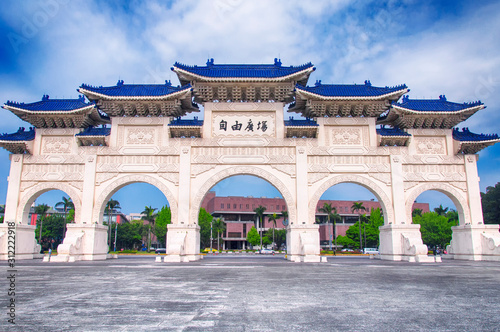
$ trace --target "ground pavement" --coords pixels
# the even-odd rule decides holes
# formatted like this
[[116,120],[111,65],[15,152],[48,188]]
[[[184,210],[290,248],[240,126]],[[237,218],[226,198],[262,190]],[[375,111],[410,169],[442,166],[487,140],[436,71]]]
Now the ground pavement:
[[441,263],[411,263],[374,260],[364,257],[329,257],[327,263],[294,263],[286,261],[283,256],[244,256],[229,255],[207,257],[201,261],[189,263],[155,263],[154,257],[121,257],[113,260],[90,262],[60,263],[44,263],[40,260],[17,261],[15,307],[15,325],[8,323],[9,286],[7,262],[0,263],[0,291],[3,311],[0,322],[0,331],[269,331],[500,331],[500,264],[493,262],[476,262],[445,260]]

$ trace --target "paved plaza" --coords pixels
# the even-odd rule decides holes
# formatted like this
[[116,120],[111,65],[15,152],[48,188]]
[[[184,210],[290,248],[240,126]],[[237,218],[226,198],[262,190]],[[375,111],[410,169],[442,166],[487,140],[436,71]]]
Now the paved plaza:
[[[500,331],[500,264],[493,262],[477,262],[445,260],[441,263],[425,264],[373,260],[366,257],[330,257],[327,263],[294,263],[284,260],[284,256],[244,256],[228,255],[207,257],[201,261],[179,264],[155,263],[154,257],[123,256],[113,260],[69,263],[44,263],[40,260],[17,261],[16,292],[16,326],[7,323],[7,300],[2,300],[4,311],[0,325],[1,331],[260,331]],[[5,295],[8,289],[7,278],[2,276],[2,291]],[[2,275],[8,276],[6,264],[2,264]]]

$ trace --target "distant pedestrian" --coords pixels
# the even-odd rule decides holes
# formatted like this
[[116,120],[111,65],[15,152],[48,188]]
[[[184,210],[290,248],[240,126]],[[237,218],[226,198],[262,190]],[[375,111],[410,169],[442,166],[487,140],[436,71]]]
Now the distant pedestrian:
[[49,259],[50,259],[52,253],[52,249],[50,247],[48,251]]

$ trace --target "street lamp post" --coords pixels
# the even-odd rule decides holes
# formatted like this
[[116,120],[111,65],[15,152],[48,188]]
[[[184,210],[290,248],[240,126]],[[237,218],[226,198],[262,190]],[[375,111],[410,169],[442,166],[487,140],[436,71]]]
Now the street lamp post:
[[116,252],[116,248],[117,236],[117,218],[115,221],[115,233],[114,248],[114,252]]

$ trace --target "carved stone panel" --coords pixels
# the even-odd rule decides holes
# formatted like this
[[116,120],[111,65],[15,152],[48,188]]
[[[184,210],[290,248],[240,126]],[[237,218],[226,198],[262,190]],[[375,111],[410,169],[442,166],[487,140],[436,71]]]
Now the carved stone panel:
[[446,154],[446,142],[445,137],[415,137],[416,150],[417,154],[438,155]]
[[72,149],[72,145],[74,142],[74,137],[64,137],[51,136],[47,137],[43,137],[42,142],[42,154],[67,154],[71,153]]
[[126,127],[126,138],[125,143],[128,145],[154,145],[157,141],[157,137],[158,131],[156,127],[146,127],[135,126],[131,127]]

